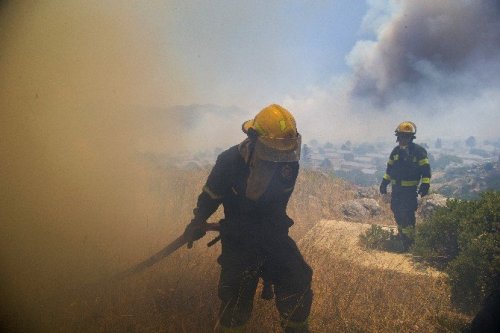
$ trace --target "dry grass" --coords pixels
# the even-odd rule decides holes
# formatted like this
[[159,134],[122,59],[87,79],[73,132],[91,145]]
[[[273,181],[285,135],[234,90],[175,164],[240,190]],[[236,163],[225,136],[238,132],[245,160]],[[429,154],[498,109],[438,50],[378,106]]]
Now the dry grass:
[[448,317],[450,312],[448,297],[449,292],[443,279],[437,279],[427,276],[410,275],[390,270],[373,269],[357,265],[353,265],[351,261],[338,259],[334,254],[326,254],[319,260],[315,260],[312,265],[315,270],[314,282],[315,300],[312,316],[312,328],[318,332],[435,332],[442,331],[436,318],[443,316]]
[[[296,222],[295,226],[291,229],[291,233],[294,238],[299,239],[311,228],[318,222],[323,219],[332,220],[341,220],[344,218],[341,208],[343,202],[357,198],[358,188],[357,186],[338,178],[333,178],[327,174],[316,171],[306,170],[301,170],[297,182],[296,186],[288,207],[288,213]],[[374,224],[391,225],[395,225],[388,201],[381,197],[376,197],[381,209],[380,215],[371,217],[369,220],[352,220],[352,222],[358,222]]]
[[[310,324],[312,332],[449,332],[460,326],[467,318],[453,312],[450,306],[446,276],[427,274],[409,274],[411,267],[406,272],[359,263],[361,248],[354,246],[342,231],[332,229],[327,233],[313,227],[322,219],[341,219],[339,206],[343,201],[355,198],[357,191],[348,183],[314,172],[302,171],[289,206],[289,215],[296,221],[291,233],[298,242],[307,260],[314,269],[313,290],[315,294]],[[49,308],[41,303],[39,328],[43,331],[80,332],[212,332],[216,324],[218,308],[217,285],[219,270],[216,259],[220,250],[219,244],[207,249],[205,245],[211,238],[207,237],[196,243],[192,250],[181,249],[146,272],[119,282],[98,284],[59,292]],[[135,248],[139,254],[132,257],[115,256],[115,261],[108,266],[109,271],[121,270],[161,248],[167,242],[179,235],[191,217],[192,209],[208,171],[158,170],[151,182],[156,187],[151,189],[166,199],[162,208],[167,225],[150,225],[151,234],[126,252],[131,253]],[[247,332],[279,332],[278,316],[273,302],[256,299],[253,315],[247,327]],[[383,213],[379,220],[391,220],[384,202]],[[380,261],[380,257],[366,254],[364,260]],[[322,235],[330,241],[330,245],[318,245]],[[216,221],[222,214],[219,210],[212,219]]]
[[415,266],[408,255],[404,255],[377,251],[364,251],[357,242],[357,236],[361,230],[366,230],[370,225],[324,220],[317,224],[300,242],[300,246],[306,258],[314,270],[314,290],[316,295],[312,317],[313,329],[319,332],[439,332],[452,330],[452,324],[445,327],[440,323],[441,318],[447,318],[460,327],[464,318],[452,311],[449,302],[449,293],[445,275],[425,267]]

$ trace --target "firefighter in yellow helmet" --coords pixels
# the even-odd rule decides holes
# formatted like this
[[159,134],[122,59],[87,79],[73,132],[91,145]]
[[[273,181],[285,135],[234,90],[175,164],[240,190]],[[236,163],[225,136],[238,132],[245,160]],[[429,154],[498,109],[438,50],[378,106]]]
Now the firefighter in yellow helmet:
[[224,218],[221,222],[221,230],[222,254],[218,259],[221,269],[218,292],[221,303],[219,314],[219,332],[241,332],[250,317],[257,285],[260,277],[272,284],[284,332],[308,332],[308,321],[312,300],[311,282],[312,270],[303,258],[295,243],[288,235],[288,230],[294,223],[285,210],[294,188],[299,168],[301,137],[297,130],[295,120],[291,113],[281,106],[274,104],[262,109],[253,119],[243,123],[242,128],[247,137],[244,141],[220,154],[198,198],[193,220],[186,228],[185,235],[191,241],[197,240],[205,234],[203,226],[208,218],[215,212],[221,203],[224,208]]
[[392,185],[391,202],[391,206],[398,228],[399,234],[403,243],[404,250],[408,250],[410,245],[410,240],[404,233],[403,228],[414,228],[415,224],[415,212],[417,208],[417,195],[426,196],[429,191],[431,175],[431,170],[426,150],[420,145],[413,143],[417,129],[415,123],[408,121],[404,121],[398,125],[395,131],[398,144],[391,152],[387,165],[386,171],[380,186],[380,193],[386,194],[388,184]]

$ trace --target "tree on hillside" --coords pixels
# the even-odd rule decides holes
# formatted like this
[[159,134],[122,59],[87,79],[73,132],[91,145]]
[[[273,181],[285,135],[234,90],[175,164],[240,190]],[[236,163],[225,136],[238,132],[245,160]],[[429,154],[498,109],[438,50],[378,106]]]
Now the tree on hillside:
[[320,164],[320,168],[324,170],[329,170],[333,169],[333,165],[331,161],[329,159],[325,158]]
[[476,143],[476,138],[473,136],[471,136],[466,139],[465,144],[470,148],[471,148],[475,147]]

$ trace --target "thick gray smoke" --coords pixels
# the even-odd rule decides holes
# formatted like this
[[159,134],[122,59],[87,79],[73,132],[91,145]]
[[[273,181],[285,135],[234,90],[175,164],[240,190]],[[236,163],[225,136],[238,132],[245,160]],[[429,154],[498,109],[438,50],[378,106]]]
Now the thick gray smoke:
[[378,27],[376,41],[359,41],[348,58],[354,72],[353,84],[351,92],[354,97],[365,97],[377,106],[386,106],[392,102],[405,99],[419,101],[430,93],[448,95],[453,94],[475,96],[486,86],[500,84],[500,5],[497,0],[443,0],[439,1],[425,0],[403,0],[396,3],[396,11],[385,24]]

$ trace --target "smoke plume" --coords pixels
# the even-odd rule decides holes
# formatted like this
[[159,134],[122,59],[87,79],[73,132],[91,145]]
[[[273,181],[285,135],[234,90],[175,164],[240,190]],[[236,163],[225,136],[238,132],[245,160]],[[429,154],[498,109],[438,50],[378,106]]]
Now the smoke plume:
[[500,5],[497,0],[465,1],[446,0],[442,1],[414,1],[404,0],[397,3],[397,8],[390,19],[378,27],[376,41],[359,41],[348,57],[354,72],[352,91],[353,97],[366,97],[377,105],[382,106],[401,99],[419,99],[427,93],[432,92],[444,94],[467,94],[473,96],[478,93],[478,86],[499,84],[500,62],[498,55],[500,51]]
[[355,45],[346,59],[352,71],[341,76],[333,76],[328,85],[315,87],[303,97],[287,98],[285,104],[297,113],[298,122],[304,129],[304,138],[313,137],[321,140],[356,141],[391,139],[393,130],[403,120],[413,120],[419,129],[417,140],[431,140],[439,137],[458,139],[472,135],[493,138],[498,137],[498,107],[500,99],[500,4],[494,0],[470,1],[464,0],[424,1],[412,1],[368,0],[370,7],[362,26],[371,36],[365,35]]

